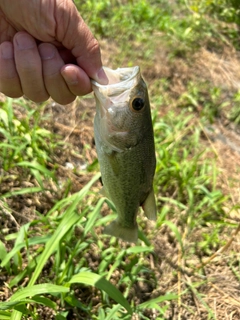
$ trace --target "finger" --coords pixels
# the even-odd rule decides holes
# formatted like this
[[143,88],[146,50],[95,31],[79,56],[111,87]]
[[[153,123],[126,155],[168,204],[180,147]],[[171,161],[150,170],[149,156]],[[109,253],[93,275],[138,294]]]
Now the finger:
[[13,41],[14,45],[14,52],[16,67],[21,83],[23,93],[30,99],[36,102],[41,102],[47,100],[49,96],[45,88],[42,73],[42,64],[41,60],[35,40],[32,36],[25,32],[18,32],[14,37]]
[[22,96],[22,90],[20,81],[17,72],[14,59],[14,55],[13,46],[11,42],[3,42],[0,46],[0,92],[1,92],[10,97],[15,98]]
[[98,41],[94,38],[91,32],[88,27],[84,22],[73,3],[69,2],[69,10],[65,10],[63,1],[59,6],[55,8],[56,27],[56,36],[58,41],[62,43],[64,47],[70,50],[75,57],[80,68],[84,70],[90,78],[92,78],[102,84],[107,84],[108,80],[104,71],[102,68],[100,49]]
[[50,96],[57,102],[61,104],[67,104],[75,100],[76,96],[69,89],[64,79],[61,74],[61,69],[64,65],[64,62],[60,56],[55,46],[51,44],[47,43],[41,43],[38,48],[42,60],[42,64],[44,81],[46,88]]
[[65,80],[67,84],[69,89],[74,95],[78,96],[82,96],[87,94],[91,92],[92,90],[91,83],[89,78],[85,71],[78,67],[79,66],[71,65],[66,65],[62,67],[61,72],[61,73]]
[[76,58],[72,55],[71,51],[65,48],[60,48],[56,45],[54,46],[56,46],[59,53],[59,54],[66,65],[67,64],[73,64],[77,65],[77,63]]

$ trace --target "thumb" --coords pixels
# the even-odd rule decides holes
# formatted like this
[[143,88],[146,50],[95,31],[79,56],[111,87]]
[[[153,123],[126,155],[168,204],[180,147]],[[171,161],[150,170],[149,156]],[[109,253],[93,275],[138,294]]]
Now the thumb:
[[67,9],[66,6],[66,1],[59,1],[59,5],[55,7],[56,31],[56,38],[63,46],[71,51],[77,62],[79,67],[83,69],[89,77],[95,80],[101,84],[108,84],[108,79],[102,67],[100,48],[98,41],[94,37],[90,30],[83,20],[74,4],[70,1],[67,1]]

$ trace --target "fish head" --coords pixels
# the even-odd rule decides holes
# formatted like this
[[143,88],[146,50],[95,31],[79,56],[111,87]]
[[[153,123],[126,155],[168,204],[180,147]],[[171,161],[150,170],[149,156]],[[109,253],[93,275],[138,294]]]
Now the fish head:
[[108,85],[102,85],[93,80],[92,81],[92,85],[95,96],[97,111],[95,119],[95,128],[96,132],[100,137],[102,143],[110,149],[118,152],[122,152],[135,146],[140,143],[147,131],[152,129],[150,109],[147,87],[141,76],[139,67],[136,66],[131,68],[120,68],[113,70],[105,67],[104,70],[109,80]]

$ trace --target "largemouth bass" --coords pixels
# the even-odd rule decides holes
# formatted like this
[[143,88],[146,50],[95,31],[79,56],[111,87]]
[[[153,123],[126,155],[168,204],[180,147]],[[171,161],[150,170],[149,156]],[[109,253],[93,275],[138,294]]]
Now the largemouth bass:
[[95,141],[102,179],[104,195],[110,199],[115,205],[118,216],[116,220],[105,227],[104,233],[117,237],[130,242],[136,242],[138,238],[138,229],[136,218],[140,205],[142,207],[147,218],[152,220],[156,220],[156,206],[153,188],[153,180],[156,163],[153,131],[147,87],[140,73],[140,68],[137,66],[130,68],[119,68],[115,70],[104,68],[106,74],[109,80],[109,85],[101,85],[92,79],[92,86],[94,91],[96,103],[96,113],[94,121],[94,131]]

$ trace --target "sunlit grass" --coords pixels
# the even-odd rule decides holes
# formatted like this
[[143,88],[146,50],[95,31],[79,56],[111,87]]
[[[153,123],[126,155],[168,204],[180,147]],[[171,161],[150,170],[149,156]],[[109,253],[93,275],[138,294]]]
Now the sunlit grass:
[[[41,124],[45,105],[33,106],[23,99],[17,100],[8,99],[0,104],[0,182],[11,180],[27,181],[31,184],[0,192],[0,212],[6,212],[5,220],[13,216],[7,201],[50,192],[53,196],[53,201],[44,215],[37,210],[32,220],[20,226],[16,232],[0,231],[0,273],[9,277],[6,287],[10,294],[9,300],[0,302],[0,319],[39,319],[38,306],[42,305],[53,310],[56,320],[69,319],[71,309],[89,319],[131,319],[133,313],[137,319],[149,319],[147,312],[154,310],[157,319],[164,319],[172,301],[180,300],[182,294],[192,292],[208,312],[208,319],[215,319],[214,312],[205,301],[199,287],[206,282],[201,270],[191,263],[198,261],[197,257],[210,256],[224,244],[226,239],[222,237],[225,230],[234,230],[237,226],[227,220],[225,206],[230,207],[229,198],[219,189],[218,178],[217,154],[202,139],[203,127],[217,118],[223,106],[221,99],[221,89],[207,82],[187,81],[186,92],[175,98],[170,94],[171,78],[157,78],[152,80],[151,91],[152,112],[156,145],[157,165],[154,184],[158,210],[157,224],[149,226],[141,213],[138,217],[139,239],[135,246],[126,244],[102,234],[101,229],[117,215],[113,205],[107,198],[100,197],[94,186],[99,176],[96,158],[88,167],[89,181],[79,192],[71,193],[69,185],[60,184],[56,175],[53,157],[57,147],[61,147],[61,141]],[[169,59],[184,58],[186,52],[194,52],[202,44],[214,42],[213,47],[223,45],[229,38],[229,32],[221,33],[216,28],[221,9],[209,19],[204,18],[212,12],[215,2],[198,1],[198,6],[193,7],[191,2],[178,1],[179,7],[174,7],[167,1],[103,1],[76,2],[84,18],[98,37],[113,41],[121,48],[119,56],[113,57],[116,64],[126,61],[129,66],[138,61],[145,61],[144,67],[154,68],[153,59],[158,51],[159,36],[169,51]],[[156,241],[161,242],[161,231],[166,227],[173,243],[177,248],[181,267],[186,265],[198,274],[201,280],[187,284],[183,293],[172,287],[165,292],[158,293],[160,284],[155,272],[159,257],[155,253]],[[144,302],[138,303],[134,293],[139,283],[148,284],[156,295],[144,297]],[[239,125],[239,93],[234,93],[231,99],[233,105],[229,119]],[[240,277],[235,261],[229,262],[235,276]],[[24,110],[20,118],[14,111],[16,104]],[[79,299],[79,291],[85,291],[87,299]],[[161,110],[172,105],[165,113]],[[86,144],[85,149],[92,147]]]
[[[164,315],[167,309],[166,301],[178,298],[174,292],[150,300],[139,305],[127,302],[132,286],[139,281],[146,281],[144,274],[149,274],[153,285],[157,288],[158,284],[154,279],[154,274],[147,262],[149,254],[153,254],[153,247],[147,237],[143,237],[145,225],[139,219],[140,231],[140,240],[136,246],[123,248],[114,237],[110,242],[110,246],[106,247],[105,242],[106,236],[96,233],[95,229],[109,222],[114,216],[101,217],[101,210],[105,202],[114,210],[112,205],[105,197],[97,200],[91,196],[93,203],[87,200],[91,185],[99,178],[98,174],[80,191],[57,202],[45,216],[41,216],[20,228],[19,232],[5,236],[5,241],[14,241],[14,246],[8,253],[3,242],[0,242],[1,261],[1,268],[12,277],[9,286],[10,290],[20,285],[18,291],[14,293],[8,302],[0,303],[0,309],[6,319],[21,319],[21,315],[27,315],[37,319],[37,314],[34,308],[26,309],[26,305],[41,304],[52,308],[60,319],[64,319],[67,313],[59,312],[56,302],[56,298],[61,300],[62,305],[68,305],[74,308],[78,308],[94,319],[110,318],[114,315],[115,319],[129,319],[130,312],[135,312],[142,319],[147,319],[144,315],[145,308],[155,308],[159,314]],[[201,240],[193,250],[210,253],[212,247],[220,245],[219,233],[224,225],[224,215],[221,208],[226,199],[216,187],[217,169],[213,159],[209,160],[204,154],[208,151],[201,148],[200,139],[201,124],[193,120],[193,116],[183,112],[176,117],[171,111],[162,118],[158,118],[157,112],[153,113],[156,148],[157,164],[154,187],[157,197],[159,212],[159,218],[152,232],[165,225],[171,230],[184,253],[184,257],[188,259],[192,253],[193,248],[185,247],[184,237],[193,237],[194,233],[205,224],[211,224],[214,231],[210,234],[203,232]],[[97,315],[92,312],[88,305],[79,302],[72,288],[78,283],[95,286],[101,290],[102,308]],[[94,271],[88,266],[87,252],[94,249],[100,262]],[[53,258],[53,264],[49,275],[41,280],[41,285],[36,284],[50,256]],[[122,270],[116,287],[107,284],[117,270]],[[37,192],[41,190],[21,189],[18,194]],[[28,286],[20,290],[22,281],[28,276]],[[1,195],[2,200],[15,195],[14,192]],[[177,223],[171,221],[175,216],[179,215]],[[51,179],[51,172],[48,177],[45,171],[45,178]],[[109,298],[115,299],[115,303],[110,302]],[[37,236],[34,230],[41,230]],[[116,289],[120,286],[122,293]],[[15,309],[13,313],[6,310]],[[23,251],[25,257],[23,261],[22,255]]]

